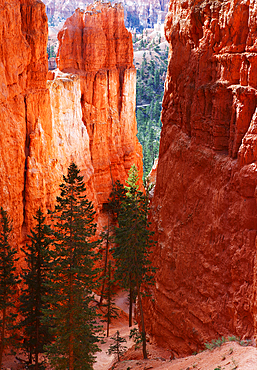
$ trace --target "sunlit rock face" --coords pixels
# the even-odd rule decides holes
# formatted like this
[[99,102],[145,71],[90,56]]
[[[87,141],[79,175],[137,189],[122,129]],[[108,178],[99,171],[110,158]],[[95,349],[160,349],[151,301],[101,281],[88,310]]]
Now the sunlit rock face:
[[44,211],[53,208],[62,178],[72,160],[76,162],[83,174],[88,185],[88,193],[94,201],[95,196],[91,179],[93,171],[89,146],[89,139],[87,131],[82,121],[81,97],[80,84],[77,76],[58,75],[55,80],[47,83],[47,58],[46,49],[48,29],[44,3],[37,1],[15,1],[5,2],[2,22],[1,39],[2,50],[1,59],[1,94],[0,119],[1,123],[0,142],[1,169],[0,174],[0,204],[6,210],[13,221],[13,242],[17,247],[25,241],[27,235],[34,223],[33,217],[40,205]]
[[256,200],[257,164],[256,108],[257,84],[256,74],[257,64],[256,23],[257,1],[251,1],[189,1],[171,0],[165,26],[167,39],[170,44],[169,63],[163,103],[162,119],[163,125],[156,185],[151,214],[152,227],[156,234],[157,245],[153,253],[153,262],[157,268],[156,283],[153,289],[153,300],[147,301],[147,329],[157,342],[172,349],[175,356],[193,352],[203,348],[203,344],[219,337],[231,335],[250,337],[256,333],[256,243],[257,215]]
[[63,72],[76,74],[80,77],[81,93],[82,119],[89,135],[91,159],[94,170],[94,185],[98,202],[102,204],[106,203],[114,181],[119,180],[123,183],[131,166],[135,163],[139,170],[140,177],[142,177],[142,152],[141,147],[136,136],[137,130],[135,114],[135,100],[136,72],[133,62],[133,48],[131,35],[124,26],[123,9],[119,4],[114,6],[97,2],[93,5],[89,5],[85,11],[78,9],[65,23],[63,28],[58,35],[59,47],[57,58],[58,68]]
[[[101,50],[98,41],[99,25],[93,19],[102,13],[100,4],[92,17],[92,25],[89,38],[83,41],[84,47],[95,51],[93,60],[91,52],[83,54],[81,69],[71,68],[68,73],[57,70],[48,72],[46,48],[47,42],[47,21],[44,4],[40,1],[28,0],[14,0],[3,3],[2,21],[0,25],[1,34],[0,75],[0,120],[1,124],[0,139],[0,204],[9,214],[13,221],[13,231],[12,244],[18,247],[26,242],[28,233],[35,222],[33,217],[40,206],[46,214],[47,209],[53,209],[63,175],[72,161],[78,165],[86,183],[88,198],[93,201],[98,215],[108,198],[113,181],[118,179],[124,183],[131,165],[136,163],[142,175],[142,151],[136,137],[135,102],[135,70],[132,63],[133,58],[131,36],[125,29],[120,8],[113,8],[114,14],[118,13],[115,19],[115,51],[115,61],[99,65],[97,70],[94,64]],[[66,32],[62,31],[62,40],[68,50],[72,48],[64,37]],[[99,228],[104,225],[104,217],[100,217]],[[85,64],[93,68],[86,71]],[[73,27],[80,29],[76,22]],[[61,61],[62,50],[58,55]],[[68,39],[73,43],[78,40]],[[107,7],[103,5],[104,12]],[[78,41],[77,48],[81,46]],[[85,46],[85,41],[90,45]],[[105,42],[109,42],[107,36]]]
[[[13,244],[18,245],[22,237],[22,231],[26,231],[26,211],[30,212],[30,207],[27,203],[27,185],[29,180],[28,169],[28,163],[32,148],[31,136],[37,128],[40,121],[40,127],[47,135],[51,135],[51,116],[49,106],[49,94],[46,87],[47,61],[46,47],[47,39],[47,20],[42,2],[30,0],[14,0],[2,2],[0,29],[0,41],[1,45],[0,62],[0,120],[1,124],[0,137],[0,205],[7,210],[13,221]],[[42,114],[45,118],[40,120]]]

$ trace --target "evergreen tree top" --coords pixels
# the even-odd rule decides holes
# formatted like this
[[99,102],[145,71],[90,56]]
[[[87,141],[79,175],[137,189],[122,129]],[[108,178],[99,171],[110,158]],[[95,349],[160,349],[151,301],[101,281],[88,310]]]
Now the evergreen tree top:
[[83,182],[83,176],[78,176],[80,172],[79,168],[77,166],[73,161],[68,168],[68,172],[67,177],[64,175],[63,174],[63,178],[65,182],[66,183],[73,184],[77,181],[78,182]]
[[127,194],[128,198],[130,196],[137,191],[138,191],[139,185],[137,185],[139,178],[138,174],[138,170],[135,164],[133,164],[130,169],[129,171],[129,175],[127,181],[126,179],[126,183],[129,185],[124,188],[128,191]]

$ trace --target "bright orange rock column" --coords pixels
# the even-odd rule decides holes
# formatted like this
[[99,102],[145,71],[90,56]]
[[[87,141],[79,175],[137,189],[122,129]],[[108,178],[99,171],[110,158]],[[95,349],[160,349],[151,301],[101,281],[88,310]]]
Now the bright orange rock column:
[[135,115],[136,87],[136,70],[133,64],[133,51],[132,36],[125,27],[123,6],[117,4],[113,6],[109,3],[96,2],[92,5],[87,6],[86,11],[77,9],[73,15],[67,19],[58,36],[60,44],[57,59],[58,68],[65,73],[75,73],[80,76],[81,90],[82,118],[88,132],[90,140],[90,149],[94,174],[94,185],[97,199],[100,204],[106,203],[113,184],[117,179],[124,183],[131,165],[135,163],[139,170],[140,177],[142,178],[142,150],[137,138],[137,127]]

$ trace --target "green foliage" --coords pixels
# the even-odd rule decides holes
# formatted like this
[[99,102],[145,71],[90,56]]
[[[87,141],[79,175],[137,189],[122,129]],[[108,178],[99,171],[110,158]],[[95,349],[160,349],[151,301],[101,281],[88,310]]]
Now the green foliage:
[[96,227],[94,220],[94,212],[92,203],[85,196],[85,185],[76,165],[72,163],[68,169],[68,175],[63,177],[64,182],[60,185],[61,195],[57,199],[57,204],[53,213],[55,245],[55,249],[52,253],[52,267],[48,289],[55,293],[47,296],[47,300],[50,306],[45,312],[46,321],[50,325],[56,341],[46,347],[49,355],[51,365],[56,369],[82,370],[91,369],[95,360],[93,355],[99,350],[97,345],[98,339],[97,334],[99,330],[95,322],[96,315],[94,307],[92,290],[97,288],[96,277],[97,270],[94,270],[94,263],[97,255],[96,251],[97,243],[90,240],[95,235]]
[[110,196],[108,200],[108,211],[110,211],[113,217],[113,221],[116,222],[118,218],[121,207],[122,202],[126,199],[126,190],[123,184],[122,185],[118,179],[113,186]]
[[136,111],[138,128],[138,138],[143,148],[144,177],[149,173],[155,160],[158,156],[161,127],[160,115],[162,107],[161,101],[162,102],[164,87],[163,77],[167,70],[168,60],[168,50],[161,52],[158,48],[159,58],[153,55],[151,60],[147,61],[145,55],[144,56],[141,65],[137,65],[137,83],[136,87],[137,91],[136,102],[137,107]]
[[[127,186],[125,186],[125,188],[127,191],[126,196],[130,198],[134,195],[133,194],[137,192],[139,187],[138,182],[139,179],[137,167],[133,164],[130,169],[128,179],[126,180]],[[124,202],[126,199],[127,198],[124,198]]]
[[126,339],[121,337],[119,333],[119,331],[117,331],[114,336],[111,337],[114,343],[111,344],[108,350],[108,354],[111,355],[111,354],[115,354],[117,358],[117,361],[120,361],[121,356],[126,352],[127,348],[127,347],[121,344],[127,342]]
[[137,349],[141,347],[143,340],[142,335],[137,328],[133,328],[135,329],[131,329],[130,332],[129,338],[134,340],[135,345],[135,349]]
[[51,228],[45,224],[45,218],[40,208],[39,209],[34,218],[36,221],[36,225],[29,236],[31,242],[23,252],[25,253],[25,260],[28,268],[22,269],[22,274],[21,276],[23,280],[22,292],[20,296],[20,311],[23,318],[18,327],[23,330],[22,338],[23,342],[22,345],[28,355],[30,365],[32,361],[34,355],[35,368],[36,370],[40,368],[40,364],[38,362],[38,354],[44,352],[43,347],[51,341],[48,325],[42,324],[43,311],[48,307],[44,300],[45,297],[50,293],[47,287],[50,264],[50,255],[49,246],[51,242],[50,236],[51,234]]
[[[139,302],[142,330],[144,358],[147,358],[146,349],[146,345],[143,312],[141,298],[141,290],[143,282],[145,289],[149,283],[153,283],[153,274],[154,270],[150,261],[150,250],[154,243],[152,239],[153,234],[149,229],[148,218],[148,197],[138,190],[137,182],[138,178],[138,172],[136,166],[133,165],[130,170],[126,188],[127,192],[126,197],[122,203],[118,218],[118,225],[115,229],[115,239],[116,245],[112,250],[113,256],[116,265],[115,276],[124,289],[129,289],[131,293],[135,287]],[[130,294],[131,300],[134,296]]]
[[5,212],[1,206],[0,211],[0,369],[2,364],[2,359],[5,348],[13,342],[14,337],[14,333],[13,329],[17,315],[13,313],[15,306],[15,296],[17,293],[17,285],[19,281],[17,277],[15,263],[16,259],[15,256],[17,252],[9,243],[9,241],[11,230],[11,223],[6,211]]
[[143,282],[147,283],[151,281],[152,277],[152,270],[151,263],[149,258],[150,254],[150,249],[154,244],[151,238],[153,233],[149,231],[149,226],[147,218],[148,214],[148,199],[141,191],[137,190],[137,168],[133,165],[130,170],[126,188],[127,192],[127,196],[121,204],[121,207],[118,218],[118,225],[115,229],[115,241],[117,245],[112,250],[116,265],[116,272],[115,272],[117,280],[121,282],[124,288],[129,288],[131,280],[136,286],[136,277],[139,282],[139,287]]
[[205,343],[206,350],[207,349],[211,350],[218,347],[220,347],[223,343],[227,342],[226,341],[225,337],[221,337],[223,338],[220,338],[216,340],[212,340],[212,342],[210,343]]
[[222,346],[224,343],[233,341],[237,342],[242,346],[247,346],[252,344],[252,341],[250,340],[240,340],[240,338],[235,336],[231,336],[227,338],[223,337],[216,340],[212,340],[210,343],[206,343],[204,344],[206,349],[211,350],[216,348]]
[[50,45],[48,42],[47,47],[48,59],[53,58],[51,57],[56,57],[56,54],[54,50],[54,45]]

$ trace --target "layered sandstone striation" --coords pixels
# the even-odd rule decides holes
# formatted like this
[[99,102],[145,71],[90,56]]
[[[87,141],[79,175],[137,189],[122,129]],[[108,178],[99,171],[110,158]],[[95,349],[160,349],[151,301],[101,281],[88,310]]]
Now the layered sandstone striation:
[[123,183],[132,164],[136,164],[142,178],[142,153],[141,146],[136,138],[137,128],[135,114],[135,104],[136,70],[133,64],[133,48],[131,35],[124,26],[123,8],[119,3],[113,6],[109,3],[95,2],[93,5],[89,5],[85,11],[77,9],[72,17],[67,19],[62,30],[58,33],[59,45],[57,60],[58,68],[65,73],[74,73],[80,77],[82,118],[89,136],[91,159],[94,170],[94,185],[98,203],[102,204],[106,203],[114,181],[119,180]]
[[[136,137],[135,104],[135,72],[132,63],[132,46],[131,37],[125,28],[122,17],[122,11],[113,8],[115,28],[115,50],[110,50],[119,64],[115,63],[108,71],[108,62],[98,70],[90,71],[89,76],[82,67],[78,74],[62,72],[58,70],[49,73],[47,67],[47,20],[44,4],[38,0],[9,0],[2,4],[3,10],[1,14],[0,33],[1,48],[0,59],[0,120],[1,124],[0,141],[0,205],[7,210],[13,221],[13,244],[18,247],[26,242],[27,235],[34,223],[33,217],[39,206],[45,211],[54,207],[55,201],[63,175],[72,161],[78,165],[86,183],[88,198],[94,202],[98,215],[103,205],[107,201],[111,187],[111,175],[116,180],[125,181],[129,167],[135,162],[142,173],[142,153]],[[90,37],[83,41],[83,47],[91,49],[88,53],[83,53],[81,61],[82,65],[94,65],[91,52],[93,49],[95,59],[102,52],[99,36],[98,16],[101,12],[101,4],[91,17]],[[68,50],[81,48],[80,39],[66,39],[63,31],[63,42]],[[81,32],[80,23],[71,25],[77,33]],[[122,48],[123,36],[128,43]],[[86,110],[85,105],[90,105],[90,110]],[[82,118],[88,112],[87,119]],[[102,34],[105,43],[107,38]],[[79,77],[80,71],[84,77]],[[107,7],[103,5],[104,12]]]
[[203,349],[203,343],[222,336],[234,335],[251,338],[257,330],[256,283],[256,241],[257,219],[256,194],[257,172],[257,147],[256,124],[257,88],[256,1],[171,0],[166,21],[166,36],[170,46],[168,73],[165,85],[162,116],[163,125],[156,185],[151,218],[157,241],[157,246],[153,254],[153,261],[157,268],[156,283],[153,289],[153,300],[147,302],[147,329],[157,342],[172,349],[175,356]]

